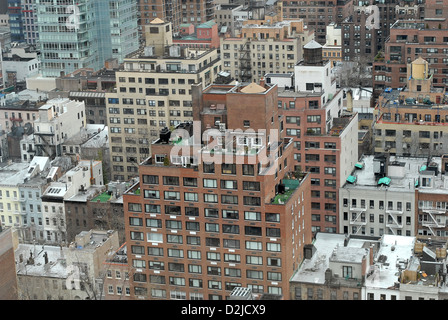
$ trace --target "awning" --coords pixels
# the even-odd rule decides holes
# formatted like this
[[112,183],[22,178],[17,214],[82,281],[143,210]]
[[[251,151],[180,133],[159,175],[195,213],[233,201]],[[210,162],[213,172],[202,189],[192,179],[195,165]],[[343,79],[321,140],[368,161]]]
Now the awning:
[[349,176],[346,180],[348,181],[346,182],[353,183],[356,181],[356,177],[354,176]]
[[355,168],[359,169],[363,169],[363,165],[364,167],[363,163],[359,163],[359,162],[355,164]]
[[391,181],[391,179],[387,177],[385,177],[378,180],[378,185],[382,184],[389,185]]
[[427,168],[427,166],[426,165],[422,165],[422,168],[421,166],[419,171],[421,172],[426,170]]

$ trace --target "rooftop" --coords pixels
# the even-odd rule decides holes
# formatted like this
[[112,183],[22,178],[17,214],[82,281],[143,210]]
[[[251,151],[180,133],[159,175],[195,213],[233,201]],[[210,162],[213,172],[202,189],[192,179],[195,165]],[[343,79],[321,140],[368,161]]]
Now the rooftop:
[[[19,244],[15,253],[17,275],[37,276],[42,277],[60,278],[65,279],[68,274],[68,269],[65,263],[62,247],[56,246],[44,246],[29,244]],[[45,255],[46,255],[48,260],[46,260]]]
[[305,259],[297,271],[290,280],[294,282],[308,282],[318,284],[325,284],[325,272],[329,267],[330,258],[334,260],[340,260],[358,263],[366,254],[365,244],[370,243],[373,239],[368,239],[364,240],[360,239],[350,239],[344,250],[344,243],[347,237],[343,234],[317,233],[315,242],[313,244],[316,250],[312,257],[309,259]]
[[427,162],[427,158],[407,157],[390,156],[386,173],[386,177],[390,178],[390,183],[386,185],[379,183],[381,182],[375,174],[378,171],[380,159],[373,155],[366,155],[359,161],[362,165],[362,169],[354,168],[351,177],[354,177],[355,183],[346,183],[343,188],[369,189],[373,189],[377,190],[386,188],[390,191],[401,192],[412,192],[416,189],[415,184],[419,177],[420,170]]

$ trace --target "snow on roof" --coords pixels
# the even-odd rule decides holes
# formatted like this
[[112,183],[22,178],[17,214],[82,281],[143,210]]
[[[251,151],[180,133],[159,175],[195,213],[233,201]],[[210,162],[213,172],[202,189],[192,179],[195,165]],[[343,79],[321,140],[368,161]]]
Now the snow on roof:
[[386,289],[393,286],[398,281],[399,271],[398,265],[399,265],[401,261],[405,261],[413,256],[413,251],[416,239],[415,237],[390,235],[383,235],[380,247],[376,257],[376,261],[374,267],[375,272],[371,275],[366,277],[365,286],[370,289]]
[[[17,274],[20,275],[47,277],[60,278],[65,279],[67,276],[67,269],[64,263],[62,262],[63,258],[61,247],[55,246],[44,246],[28,244],[19,244],[15,252],[16,262],[17,262],[16,266]],[[26,264],[31,254],[35,264]],[[47,254],[48,262],[46,265],[44,254]],[[21,264],[20,257],[24,260]]]

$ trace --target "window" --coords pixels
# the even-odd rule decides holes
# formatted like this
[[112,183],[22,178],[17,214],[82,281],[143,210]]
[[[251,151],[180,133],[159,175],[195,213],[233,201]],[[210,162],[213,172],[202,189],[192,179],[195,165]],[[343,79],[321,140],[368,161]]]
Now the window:
[[203,187],[206,188],[217,188],[217,180],[215,179],[203,179]]
[[237,210],[222,210],[222,217],[225,219],[239,219],[239,214]]
[[214,194],[204,194],[204,202],[213,203],[217,203],[218,201],[218,195]]
[[203,172],[206,173],[215,173],[214,163],[204,163],[203,166]]
[[343,277],[346,278],[350,279],[353,278],[353,274],[352,267],[350,266],[343,266]]
[[260,236],[262,235],[262,231],[261,227],[245,226],[245,234],[248,235],[256,236]]
[[246,220],[257,221],[261,221],[261,213],[259,212],[255,212],[245,211],[244,214],[244,219]]
[[219,232],[219,224],[215,223],[205,223],[205,230],[208,232]]
[[159,184],[159,177],[154,175],[143,175],[143,183],[146,184]]
[[170,215],[181,215],[181,207],[179,206],[166,205],[165,208],[165,214]]
[[255,166],[252,164],[243,164],[242,167],[243,175],[252,176],[254,176],[255,170]]
[[243,190],[256,191],[260,191],[260,182],[252,181],[243,181]]
[[142,207],[141,204],[137,203],[129,203],[128,206],[128,210],[134,212],[140,212],[142,211]]
[[167,200],[180,200],[180,194],[179,192],[169,191],[164,191],[164,199]]
[[225,174],[236,174],[236,164],[227,164],[223,163],[221,167],[222,169],[222,173]]
[[240,233],[238,225],[228,224],[223,224],[222,227],[222,231],[223,233],[238,234]]
[[158,190],[144,190],[144,198],[153,199],[160,199],[160,195]]
[[217,209],[207,208],[206,207],[204,211],[205,217],[217,218],[219,217],[219,213]]
[[220,181],[221,189],[237,189],[237,181],[235,180],[222,180]]
[[190,192],[186,192],[185,191],[184,196],[185,201],[190,201],[197,202],[198,200],[198,195],[199,194]]
[[170,185],[179,186],[179,177],[165,176],[163,176],[163,184],[166,185]]
[[238,196],[228,195],[222,195],[221,198],[221,203],[224,204],[238,204]]
[[185,177],[184,176],[183,181],[184,186],[191,187],[197,187],[197,178],[193,178]]
[[261,204],[261,198],[259,197],[244,196],[243,199],[243,201],[244,205],[255,206],[260,206]]

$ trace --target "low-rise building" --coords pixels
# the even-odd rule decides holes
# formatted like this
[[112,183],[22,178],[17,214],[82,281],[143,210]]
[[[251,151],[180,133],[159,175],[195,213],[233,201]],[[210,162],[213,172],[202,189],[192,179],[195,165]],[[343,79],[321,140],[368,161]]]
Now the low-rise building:
[[70,246],[52,245],[19,244],[15,251],[15,255],[18,283],[18,291],[19,299],[34,300],[99,300],[103,298],[103,286],[106,270],[104,263],[109,255],[111,255],[120,247],[117,233],[112,231],[104,231],[90,230],[79,234]]
[[104,262],[106,270],[106,276],[104,279],[104,300],[131,300],[130,297],[131,295],[130,278],[133,277],[133,272],[128,262],[127,253],[127,246],[125,242],[113,255]]
[[426,158],[407,158],[382,155],[374,156],[363,156],[352,169],[353,171],[339,190],[339,230],[346,234],[374,236],[380,236],[384,234],[410,236],[415,236],[416,224],[416,208],[415,201],[419,169],[426,162]]
[[42,202],[45,236],[48,243],[67,243],[67,214],[65,210],[65,206],[64,201],[76,195],[80,192],[86,192],[92,186],[99,185],[100,187],[103,183],[102,168],[100,161],[80,161],[75,168],[69,170],[62,176],[58,179],[50,183],[47,188],[41,196]]
[[47,156],[51,158],[62,155],[62,145],[66,140],[79,133],[86,126],[85,103],[65,98],[54,98],[56,99],[47,100],[45,104],[39,107],[39,117],[34,123],[34,133],[35,139],[36,155],[41,156]]
[[313,244],[306,247],[304,261],[290,280],[291,286],[291,300],[441,300],[447,298],[446,267],[446,259],[447,237],[422,237],[387,235],[379,237],[318,233]]

